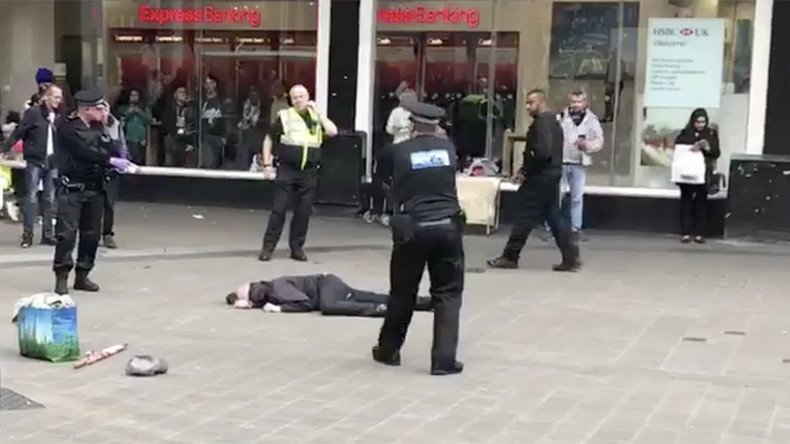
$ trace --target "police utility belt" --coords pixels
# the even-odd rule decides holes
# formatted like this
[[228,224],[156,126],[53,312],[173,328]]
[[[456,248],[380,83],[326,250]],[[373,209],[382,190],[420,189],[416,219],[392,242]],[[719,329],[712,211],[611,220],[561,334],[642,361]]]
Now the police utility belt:
[[104,190],[104,182],[101,180],[94,182],[76,182],[72,181],[66,176],[60,176],[59,178],[61,191],[67,193],[74,193],[86,191],[92,191],[96,192]]
[[431,221],[415,221],[413,217],[407,213],[395,213],[390,218],[390,225],[394,244],[403,244],[414,240],[415,232],[420,229],[456,226],[462,232],[466,222],[465,212],[461,211],[453,216]]

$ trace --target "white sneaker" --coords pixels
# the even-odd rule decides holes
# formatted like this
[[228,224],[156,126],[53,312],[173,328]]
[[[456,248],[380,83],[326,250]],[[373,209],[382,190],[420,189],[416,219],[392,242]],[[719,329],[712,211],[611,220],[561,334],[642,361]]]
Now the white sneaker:
[[15,202],[5,202],[5,209],[6,213],[11,221],[16,222],[20,222],[20,210]]
[[381,216],[380,215],[379,220],[380,224],[384,226],[385,227],[389,227],[390,225],[390,216],[385,214]]
[[369,224],[374,222],[376,219],[376,217],[369,211],[368,211],[364,213],[363,218],[365,221],[365,222]]

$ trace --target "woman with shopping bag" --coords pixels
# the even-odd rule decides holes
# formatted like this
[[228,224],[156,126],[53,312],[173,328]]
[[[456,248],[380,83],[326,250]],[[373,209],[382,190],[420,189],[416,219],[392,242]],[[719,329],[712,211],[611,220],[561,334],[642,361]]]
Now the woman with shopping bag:
[[701,107],[692,112],[688,123],[676,138],[672,167],[672,181],[679,186],[681,193],[680,218],[681,224],[681,243],[688,243],[693,241],[699,244],[705,243],[705,237],[707,214],[708,181],[715,166],[715,162],[720,156],[719,138],[716,131],[710,127],[710,121],[706,110]]

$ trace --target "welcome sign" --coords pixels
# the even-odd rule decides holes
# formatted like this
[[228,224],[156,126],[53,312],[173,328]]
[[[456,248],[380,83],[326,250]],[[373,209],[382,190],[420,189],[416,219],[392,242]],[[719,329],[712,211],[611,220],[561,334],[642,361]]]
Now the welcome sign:
[[645,107],[694,108],[698,107],[715,108],[720,107],[723,77],[723,61],[725,30],[725,21],[721,19],[656,19],[650,18],[649,23],[647,65],[645,91]]

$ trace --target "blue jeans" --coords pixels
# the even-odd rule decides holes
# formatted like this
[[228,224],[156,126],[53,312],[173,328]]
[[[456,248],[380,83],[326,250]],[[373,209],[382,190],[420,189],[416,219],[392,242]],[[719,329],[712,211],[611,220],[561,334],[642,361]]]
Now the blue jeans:
[[53,222],[55,202],[55,179],[57,175],[56,169],[28,163],[25,170],[25,185],[26,193],[24,201],[23,218],[23,222],[24,232],[32,234],[37,216],[38,202],[38,193],[39,183],[43,182],[42,202],[43,206],[42,211],[43,215],[42,234],[42,238],[53,238]]
[[[586,167],[580,164],[564,164],[562,174],[564,182],[568,184],[569,188],[569,199],[562,199],[562,196],[558,196],[562,204],[561,214],[565,215],[568,211],[567,204],[570,203],[570,223],[572,231],[580,231],[583,226],[583,205],[584,189],[586,182]],[[544,227],[548,231],[548,225],[544,223]]]

